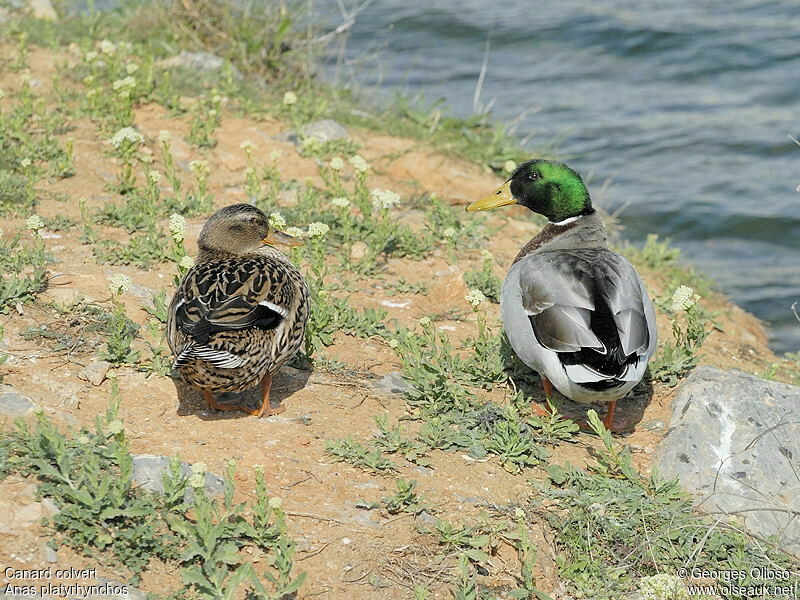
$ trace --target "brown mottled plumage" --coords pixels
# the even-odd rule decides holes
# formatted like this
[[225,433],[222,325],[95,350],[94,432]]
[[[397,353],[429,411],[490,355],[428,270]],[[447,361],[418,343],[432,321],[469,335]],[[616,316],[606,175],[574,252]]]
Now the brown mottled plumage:
[[[285,255],[268,244],[273,243],[297,243],[290,236],[270,229],[268,218],[262,211],[248,204],[238,204],[222,208],[211,217],[202,229],[198,242],[200,251],[195,264],[186,274],[170,304],[167,328],[168,343],[175,357],[174,366],[188,383],[202,390],[211,408],[222,410],[241,410],[257,416],[281,413],[285,407],[269,408],[269,394],[272,375],[298,351],[302,343],[308,316],[308,288],[301,274]],[[261,381],[263,394],[261,408],[254,410],[240,404],[223,404],[216,402],[214,395],[221,392],[239,392],[255,387]]]

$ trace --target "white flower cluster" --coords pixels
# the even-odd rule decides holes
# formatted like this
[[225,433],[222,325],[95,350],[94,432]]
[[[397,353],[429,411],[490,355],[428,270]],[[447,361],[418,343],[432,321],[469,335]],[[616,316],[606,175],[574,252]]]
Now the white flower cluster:
[[116,51],[117,48],[115,44],[107,39],[105,39],[100,42],[99,46],[100,50],[103,54],[109,55],[113,55]]
[[173,213],[169,219],[169,228],[170,234],[175,242],[179,244],[185,239],[186,225],[186,220],[181,214]]
[[672,298],[672,311],[675,312],[685,311],[695,305],[700,298],[699,294],[695,294],[692,287],[681,285],[675,291]]
[[320,222],[309,223],[307,237],[322,237],[328,233],[330,229],[328,225]]
[[277,212],[273,212],[268,216],[269,223],[272,228],[282,230],[286,225],[286,220],[281,214]]
[[256,148],[255,144],[251,141],[249,140],[245,140],[239,145],[240,149],[244,151],[248,155],[253,152]]
[[115,419],[108,423],[108,430],[110,434],[116,435],[122,433],[123,429],[123,424],[121,420]]
[[425,316],[425,317],[420,318],[418,322],[420,326],[424,327],[423,328],[427,327],[431,325],[431,320],[429,317]]
[[133,145],[141,144],[144,140],[142,135],[132,127],[123,127],[115,133],[110,142],[115,149],[120,149],[126,141]]
[[129,90],[135,87],[136,81],[134,77],[130,76],[126,76],[125,78],[117,80],[112,83],[112,87],[114,91],[118,91],[122,89],[127,89]]
[[191,269],[195,264],[194,260],[191,256],[185,255],[187,256],[182,257],[179,263],[180,267],[187,270]]
[[167,130],[160,130],[158,136],[159,142],[163,144],[168,144],[171,140],[171,133]]
[[298,99],[297,95],[292,91],[286,91],[283,97],[283,104],[287,106],[293,105],[297,103]]
[[132,285],[132,281],[128,275],[120,273],[109,276],[109,289],[115,294],[121,294],[130,290]]
[[373,208],[380,209],[390,209],[399,203],[400,197],[398,194],[390,190],[382,189],[373,189],[371,192]]
[[339,208],[348,208],[350,205],[350,201],[346,198],[342,197],[332,198],[330,203]]
[[148,170],[147,176],[149,183],[153,186],[158,186],[161,181],[161,173],[156,170]]
[[31,215],[26,221],[26,227],[31,230],[37,232],[44,227],[44,223],[42,218],[38,215]]
[[451,239],[455,237],[456,233],[455,229],[452,227],[446,227],[441,233],[444,238]]
[[136,73],[140,66],[134,63],[130,63],[126,65],[126,72],[128,75],[132,75]]
[[506,160],[503,166],[503,172],[507,174],[511,174],[515,171],[517,167],[517,163],[515,161],[511,160]]
[[344,167],[344,163],[342,159],[339,157],[334,157],[330,162],[330,168],[335,171],[339,171]]
[[638,585],[642,600],[688,600],[690,596],[684,584],[681,579],[674,575],[666,574],[659,574],[641,579]]
[[292,226],[285,229],[283,232],[292,237],[300,238],[305,236],[305,232],[299,227]]
[[349,162],[353,168],[357,172],[364,173],[369,169],[369,165],[365,159],[361,155],[356,154],[349,159]]
[[400,344],[399,340],[393,338],[388,341],[389,348],[396,349]]
[[203,488],[205,485],[205,476],[207,469],[206,463],[198,462],[191,465],[191,473],[192,473],[188,479],[189,486],[196,489]]
[[194,174],[197,179],[203,179],[209,176],[210,172],[210,168],[207,162],[202,160],[194,160],[189,162],[189,167],[190,171]]
[[486,302],[486,296],[481,291],[477,289],[473,289],[464,296],[465,300],[471,305],[473,309],[477,309],[481,303]]

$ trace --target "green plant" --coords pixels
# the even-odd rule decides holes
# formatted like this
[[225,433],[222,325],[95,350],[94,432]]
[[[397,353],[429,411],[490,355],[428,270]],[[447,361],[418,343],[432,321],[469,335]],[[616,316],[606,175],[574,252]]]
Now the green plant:
[[691,287],[681,286],[674,293],[672,301],[672,312],[677,313],[672,322],[672,328],[674,343],[666,342],[651,368],[652,375],[655,380],[664,382],[671,387],[676,385],[679,378],[684,376],[696,366],[701,358],[698,351],[710,332],[710,319],[697,303],[700,298]]
[[494,257],[486,250],[482,250],[482,266],[480,270],[474,271],[469,271],[464,273],[464,280],[468,287],[481,291],[487,299],[496,304],[500,302],[500,295],[502,283],[500,279],[495,275],[493,268],[494,262]]
[[[734,524],[698,515],[693,510],[691,500],[675,481],[661,480],[656,473],[646,478],[633,468],[628,448],[619,449],[595,412],[589,411],[589,424],[603,442],[596,454],[598,462],[587,471],[568,465],[564,467],[553,465],[547,469],[553,487],[541,489],[546,496],[556,503],[554,509],[534,509],[549,522],[555,533],[558,552],[556,562],[562,579],[572,589],[587,597],[619,597],[632,590],[642,578],[660,573],[675,573],[679,568],[690,566],[721,573],[733,570],[749,573],[753,566],[766,563],[790,568],[791,559],[767,544],[751,542]],[[755,585],[759,580],[751,574],[736,585]]]
[[34,215],[28,219],[27,226],[32,232],[33,244],[28,246],[20,246],[20,236],[6,239],[0,235],[0,270],[3,274],[0,278],[0,314],[7,313],[12,306],[20,305],[32,300],[47,287],[47,275],[46,266],[50,261],[50,257],[46,254],[44,242],[39,232],[45,224],[40,217]]
[[396,481],[397,491],[393,496],[387,497],[382,500],[384,506],[389,514],[397,514],[401,512],[416,514],[428,509],[425,499],[416,492],[417,483],[414,479],[410,481],[399,477]]
[[129,290],[132,283],[128,276],[120,274],[111,276],[109,286],[112,292],[112,312],[105,329],[106,341],[105,347],[100,354],[101,358],[113,363],[135,364],[139,357],[139,352],[131,347],[131,343],[137,337],[139,330],[138,326],[127,317],[122,299],[122,295]]
[[384,458],[381,452],[378,448],[368,448],[356,441],[351,436],[340,440],[326,440],[326,452],[334,457],[334,461],[339,462],[347,462],[364,470],[377,473],[384,473],[396,470],[396,464]]
[[[38,479],[38,494],[52,498],[61,509],[48,524],[55,530],[54,544],[68,546],[106,565],[129,572],[134,585],[153,559],[164,561],[173,569],[180,569],[181,580],[201,598],[217,600],[239,597],[244,583],[260,595],[253,598],[289,599],[305,581],[305,573],[293,577],[294,547],[288,536],[280,499],[268,496],[262,472],[257,471],[255,501],[250,505],[234,503],[234,465],[230,464],[226,475],[223,500],[209,498],[205,490],[205,464],[192,464],[190,475],[183,475],[181,460],[174,457],[162,479],[163,493],[149,493],[133,481],[133,462],[122,423],[118,418],[119,389],[115,378],[112,382],[113,403],[104,415],[97,415],[94,432],[83,429],[71,435],[61,433],[42,413],[38,414],[34,428],[19,419],[15,431],[0,439],[0,480],[12,472]],[[258,577],[242,551],[247,549],[265,554],[270,567],[263,575],[266,586]]]

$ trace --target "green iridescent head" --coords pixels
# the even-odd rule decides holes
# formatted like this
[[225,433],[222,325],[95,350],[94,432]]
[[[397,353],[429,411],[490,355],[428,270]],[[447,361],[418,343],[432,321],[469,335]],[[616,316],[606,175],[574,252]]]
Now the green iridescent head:
[[518,204],[526,207],[535,212],[543,215],[551,222],[557,223],[569,218],[593,213],[590,196],[581,178],[573,169],[562,163],[539,159],[520,164],[508,181],[491,195],[468,206],[467,211],[487,210],[510,204]]

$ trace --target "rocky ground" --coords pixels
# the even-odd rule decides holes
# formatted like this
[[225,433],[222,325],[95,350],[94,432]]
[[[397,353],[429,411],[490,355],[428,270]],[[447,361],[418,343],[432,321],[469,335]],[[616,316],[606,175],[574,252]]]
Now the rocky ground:
[[[395,493],[395,477],[414,479],[438,517],[467,523],[498,506],[525,506],[531,498],[531,479],[544,480],[542,469],[526,469],[522,475],[511,475],[494,459],[476,460],[463,454],[432,450],[428,467],[402,461],[395,476],[373,474],[333,460],[325,451],[325,441],[345,437],[366,440],[376,432],[374,417],[385,414],[392,423],[409,414],[409,405],[386,377],[403,368],[394,350],[382,338],[360,339],[339,333],[320,356],[341,366],[326,368],[324,362],[309,371],[286,367],[275,380],[274,395],[288,407],[284,414],[260,420],[237,412],[213,413],[194,395],[180,396],[173,380],[135,367],[102,364],[96,354],[103,339],[91,334],[73,347],[54,348],[46,338],[27,339],[26,331],[45,325],[76,341],[87,324],[66,318],[52,307],[83,299],[90,305],[110,306],[109,275],[126,273],[135,285],[123,296],[127,316],[145,328],[153,294],[164,288],[171,294],[174,263],[161,263],[144,270],[131,265],[98,264],[91,243],[82,242],[80,225],[56,231],[42,231],[47,250],[54,258],[46,291],[0,317],[3,326],[0,407],[9,428],[12,416],[30,417],[37,406],[65,428],[91,424],[109,406],[112,375],[120,386],[120,417],[135,453],[179,457],[188,462],[203,461],[211,472],[222,474],[229,460],[237,461],[236,484],[241,499],[252,499],[255,465],[263,465],[271,494],[281,497],[297,549],[297,568],[310,574],[298,598],[410,598],[415,584],[426,584],[438,599],[451,597],[445,582],[453,580],[453,557],[444,557],[433,536],[424,532],[433,519],[429,513],[389,515],[385,510],[357,508]],[[474,334],[476,316],[465,302],[464,272],[480,268],[484,248],[495,257],[494,271],[500,277],[518,250],[539,228],[523,211],[509,210],[485,219],[490,235],[478,246],[450,251],[441,245],[423,260],[389,258],[379,276],[354,278],[348,291],[339,292],[355,307],[380,307],[401,324],[412,326],[421,316],[446,315],[434,323],[458,341]],[[285,135],[293,126],[271,115],[243,116],[226,112],[215,133],[216,147],[202,150],[188,142],[190,122],[155,103],[135,108],[134,125],[144,137],[145,152],[156,157],[160,131],[170,132],[173,155],[182,177],[189,179],[188,162],[201,158],[210,164],[209,190],[215,207],[245,200],[246,157],[240,146],[247,140],[256,145],[255,167],[267,167],[275,150],[281,179],[322,186],[316,157],[304,157]],[[493,190],[501,179],[481,167],[432,150],[420,142],[349,128],[347,135],[371,166],[369,186],[396,190],[405,201],[432,193],[454,206],[463,205]],[[118,198],[107,189],[121,165],[110,153],[107,138],[88,118],[71,118],[61,140],[74,139],[75,176],[63,179],[52,178],[38,183],[36,213],[46,220],[62,216],[80,224],[80,196],[92,211]],[[56,508],[37,496],[31,480],[12,475],[0,484],[0,565],[18,568],[95,568],[98,563],[63,547],[56,553],[44,545],[52,533],[38,521]],[[781,362],[768,349],[762,324],[717,293],[708,293],[701,301],[718,323],[703,346],[701,364],[762,375]],[[618,441],[632,449],[635,466],[646,473],[669,424],[678,387],[655,384],[649,397],[641,394],[617,407],[635,427]],[[60,61],[77,61],[76,56],[32,48],[24,71],[3,71],[0,82],[8,104],[30,77],[35,91],[55,107],[52,85]],[[553,534],[544,523],[531,524],[530,534],[539,551],[535,574],[539,588],[551,593],[560,587]],[[553,448],[550,463],[588,465],[600,440],[585,433]],[[511,583],[519,568],[516,554],[501,544],[481,580],[496,587]],[[158,591],[175,586],[175,571],[155,564],[138,587],[144,591]],[[675,282],[661,269],[641,271],[653,299],[663,299]],[[3,236],[26,235],[26,214],[9,214],[3,219]],[[386,283],[401,280],[427,288],[427,293],[389,293]],[[205,215],[188,218],[187,247],[191,255]],[[123,229],[97,225],[101,239],[126,241]],[[659,310],[658,330],[661,340],[671,339],[670,316]],[[278,211],[292,207],[296,193],[286,189],[273,208]],[[503,387],[484,392],[487,398],[506,403],[512,391]],[[125,572],[101,565],[101,575],[122,581]],[[497,323],[497,305],[482,305],[491,324]],[[414,214],[404,216],[401,204],[395,218],[413,222]],[[148,347],[139,339],[133,343],[145,356]],[[337,248],[331,248],[328,260],[335,263]]]

